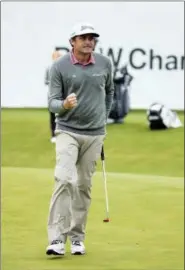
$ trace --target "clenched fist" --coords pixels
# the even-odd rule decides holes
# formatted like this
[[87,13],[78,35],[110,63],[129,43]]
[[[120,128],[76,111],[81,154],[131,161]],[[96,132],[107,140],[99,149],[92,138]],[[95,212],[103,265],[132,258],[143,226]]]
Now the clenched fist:
[[71,109],[77,105],[77,102],[76,95],[77,94],[73,93],[69,95],[68,95],[64,101],[63,106],[65,109]]

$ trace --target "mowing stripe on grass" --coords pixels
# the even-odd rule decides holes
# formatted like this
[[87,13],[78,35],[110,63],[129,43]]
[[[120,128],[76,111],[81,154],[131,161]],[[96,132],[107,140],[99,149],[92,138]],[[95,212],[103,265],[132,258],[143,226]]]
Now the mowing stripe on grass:
[[[138,174],[124,173],[110,172],[106,172],[107,176],[109,176],[112,178],[114,178],[117,180],[138,180],[146,183],[149,181],[161,183],[166,183],[167,185],[176,186],[183,186],[184,184],[184,178],[182,177],[161,176],[157,175],[148,175]],[[53,171],[55,170],[48,168],[35,168],[17,167],[2,167],[2,172],[11,171],[15,173],[20,173],[20,171],[29,173],[33,173],[33,170],[36,174],[38,172],[43,173],[41,172],[46,173],[51,175],[52,178],[53,174]],[[94,176],[101,176],[102,174],[102,172],[97,171]],[[109,182],[109,177],[106,178]]]

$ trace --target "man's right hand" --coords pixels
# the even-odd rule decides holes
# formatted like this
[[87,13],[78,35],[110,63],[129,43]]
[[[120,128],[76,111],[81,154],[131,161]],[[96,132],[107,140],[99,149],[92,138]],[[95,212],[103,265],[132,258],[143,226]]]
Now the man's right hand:
[[77,103],[76,94],[72,93],[73,94],[68,95],[64,101],[63,103],[63,107],[66,109],[71,109],[77,106]]

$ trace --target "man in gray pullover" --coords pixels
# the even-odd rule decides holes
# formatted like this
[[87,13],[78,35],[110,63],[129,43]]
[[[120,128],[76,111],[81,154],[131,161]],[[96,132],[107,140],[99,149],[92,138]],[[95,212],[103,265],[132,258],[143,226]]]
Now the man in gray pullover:
[[75,26],[69,38],[72,47],[72,51],[56,61],[52,66],[50,72],[49,99],[48,104],[51,112],[56,114],[56,152],[55,185],[50,204],[48,223],[48,233],[49,245],[46,250],[46,254],[61,255],[65,255],[65,244],[68,236],[71,241],[71,254],[85,254],[85,248],[84,243],[86,222],[91,199],[91,179],[95,169],[96,162],[100,155],[106,131],[106,122],[111,108],[114,90],[112,74],[112,66],[110,60],[106,57],[100,54],[93,52],[96,44],[96,39],[99,35],[92,25],[84,23]]

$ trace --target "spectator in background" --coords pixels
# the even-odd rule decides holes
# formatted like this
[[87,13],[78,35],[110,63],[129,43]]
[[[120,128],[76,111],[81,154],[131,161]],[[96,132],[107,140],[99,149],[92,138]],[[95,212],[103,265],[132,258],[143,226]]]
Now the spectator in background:
[[[51,112],[49,112],[50,119],[48,120],[50,120],[50,124],[51,138],[51,142],[54,143],[56,142],[55,133],[55,129],[56,125],[55,120],[55,114]],[[50,78],[49,80],[50,74],[50,65],[46,70],[45,75],[45,79],[44,81],[45,85],[49,86]],[[55,50],[52,54],[52,60],[53,62],[58,59],[62,55],[60,50]]]

